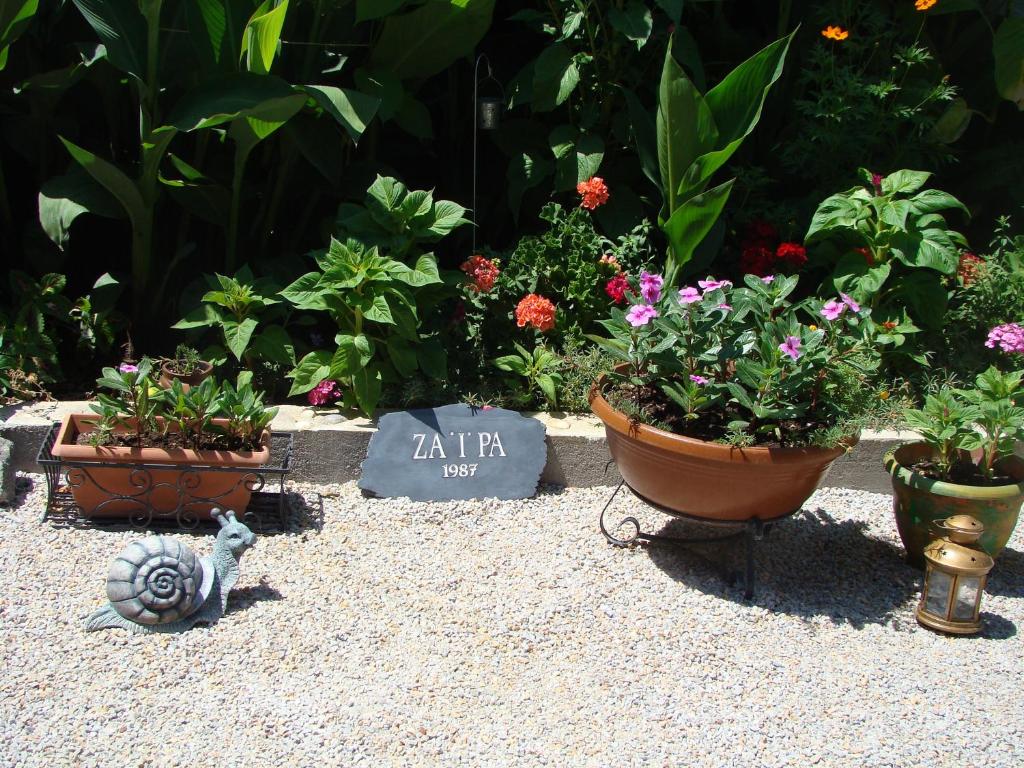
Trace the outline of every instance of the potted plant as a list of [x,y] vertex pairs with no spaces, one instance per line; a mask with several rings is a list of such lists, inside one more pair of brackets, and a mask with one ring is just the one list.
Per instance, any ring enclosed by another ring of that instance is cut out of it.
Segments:
[[188,390],[176,379],[167,390],[152,382],[152,362],[144,358],[138,366],[123,364],[119,369],[105,368],[97,383],[104,390],[90,406],[93,414],[70,414],[64,419],[51,450],[52,454],[70,463],[66,476],[76,503],[86,517],[124,517],[148,511],[158,514],[184,514],[197,518],[208,518],[212,508],[232,509],[242,514],[259,479],[254,473],[270,460],[270,434],[268,426],[278,409],[264,407],[262,394],[253,390],[249,374],[240,375],[237,385],[209,379]]
[[923,408],[906,412],[906,424],[921,435],[922,440],[900,446],[886,455],[885,466],[892,478],[896,523],[910,564],[923,568],[923,547],[936,536],[932,524],[953,515],[966,514],[978,519],[986,528],[978,543],[993,558],[1003,550],[1013,531],[1024,499],[1024,461],[1014,454],[1016,441],[1024,439],[1024,409],[1014,403],[1024,397],[1024,371],[1004,373],[992,366],[976,378],[973,389],[963,390],[946,387],[927,397]]
[[613,308],[611,318],[602,322],[611,338],[591,337],[622,362],[594,384],[590,396],[592,410],[604,422],[610,451],[624,480],[637,494],[669,510],[691,516],[717,520],[775,519],[796,511],[817,486],[832,462],[855,444],[859,430],[880,402],[866,382],[879,363],[871,317],[846,295],[824,302],[814,297],[793,305],[787,300],[798,284],[798,277],[746,275],[743,289],[711,278],[667,293],[660,276],[644,273],[627,294],[628,309]]
[[161,361],[159,384],[165,388],[169,388],[174,380],[178,380],[186,391],[191,387],[196,386],[211,375],[213,368],[211,363],[200,359],[200,355],[198,351],[184,344],[179,344],[176,349],[174,357]]

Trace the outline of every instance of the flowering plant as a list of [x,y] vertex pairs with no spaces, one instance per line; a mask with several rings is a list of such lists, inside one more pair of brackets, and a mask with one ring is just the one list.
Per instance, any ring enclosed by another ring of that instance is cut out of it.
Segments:
[[[1016,441],[1024,439],[1024,408],[1015,404],[1024,394],[1024,370],[1004,374],[993,366],[977,376],[974,389],[966,390],[943,387],[938,393],[927,396],[924,408],[906,412],[906,421],[932,448],[932,460],[916,469],[945,481],[953,480],[970,485],[987,485],[1004,482],[996,476],[998,460],[1013,455]],[[967,452],[976,452],[977,460],[973,461]]]
[[745,276],[745,287],[736,288],[728,281],[710,278],[678,290],[666,290],[660,275],[643,274],[634,287],[628,309],[613,308],[609,319],[602,321],[611,338],[591,337],[625,365],[609,375],[606,393],[612,403],[635,418],[687,436],[743,444],[834,445],[857,430],[875,400],[865,382],[880,363],[870,313],[845,293],[825,302],[812,298],[793,305],[787,300],[798,284],[798,276]]

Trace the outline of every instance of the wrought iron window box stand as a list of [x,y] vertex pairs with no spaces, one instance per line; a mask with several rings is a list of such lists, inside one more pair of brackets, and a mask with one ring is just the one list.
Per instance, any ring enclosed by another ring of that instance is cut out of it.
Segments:
[[[287,530],[289,510],[284,486],[285,478],[291,468],[293,441],[292,433],[273,431],[271,435],[271,461],[260,467],[235,467],[134,462],[99,462],[65,459],[51,454],[61,423],[55,422],[38,450],[37,462],[46,476],[48,493],[46,507],[41,520],[65,527],[95,526],[160,530],[219,528],[217,522],[200,519],[193,510],[198,505],[217,505],[219,497],[205,497],[192,494],[199,484],[197,468],[205,472],[232,473],[238,476],[234,489],[245,485],[252,493],[246,511],[235,510],[238,517],[257,533],[281,532]],[[70,488],[89,482],[105,493],[111,500],[138,506],[125,517],[87,516],[75,501]],[[89,472],[99,468],[128,468],[133,470],[131,483],[139,491],[127,494],[110,491],[97,482]],[[170,509],[156,509],[150,501],[157,490],[164,495],[174,494],[176,505]],[[153,471],[181,471],[176,483],[154,482]]]
[[[680,545],[706,544],[744,539],[744,599],[752,600],[755,593],[755,542],[764,540],[775,523],[796,513],[799,509],[766,522],[758,518],[746,520],[715,520],[681,513],[667,508],[644,497],[631,488],[622,479],[602,509],[599,520],[600,528],[607,541],[615,546],[624,548],[638,544],[661,543]],[[624,516],[611,530],[607,527],[605,519],[611,505],[624,486],[639,500],[664,514],[696,524],[717,528],[730,528],[739,529],[725,533],[707,536],[674,536],[642,532],[638,518],[631,515]],[[733,570],[725,568],[724,577],[730,586],[735,583],[738,574]],[[624,526],[630,526],[633,530],[623,537],[615,535]]]

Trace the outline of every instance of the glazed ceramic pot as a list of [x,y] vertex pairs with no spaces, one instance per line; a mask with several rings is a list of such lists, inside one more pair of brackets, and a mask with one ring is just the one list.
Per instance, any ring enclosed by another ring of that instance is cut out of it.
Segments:
[[[211,508],[231,509],[241,516],[248,506],[252,491],[262,485],[258,470],[270,460],[270,432],[264,430],[258,451],[233,451],[92,446],[77,444],[79,435],[93,431],[97,421],[96,415],[72,414],[65,417],[51,451],[54,456],[76,464],[66,469],[67,482],[77,505],[85,517],[117,518],[184,515],[196,519],[209,519]],[[224,426],[227,420],[213,419],[214,424]],[[228,466],[240,471],[217,471]],[[141,464],[162,466],[143,468]]]
[[770,520],[786,516],[798,510],[819,485],[832,463],[857,442],[855,437],[834,448],[780,448],[758,447],[742,448],[685,437],[631,421],[626,415],[614,409],[602,395],[603,376],[590,391],[591,410],[604,422],[609,449],[623,479],[637,494],[670,512],[718,521]]
[[176,373],[171,370],[169,366],[170,364],[166,362],[161,365],[159,383],[163,388],[169,388],[174,379],[180,380],[186,393],[192,386],[198,386],[202,381],[210,376],[213,370],[213,366],[210,362],[204,361],[199,361],[197,370],[191,374],[187,375]]
[[1003,460],[996,465],[999,470],[1017,482],[1011,484],[996,486],[970,486],[934,480],[909,468],[934,456],[931,447],[922,442],[905,444],[887,454],[884,461],[886,470],[890,474],[894,491],[893,508],[899,534],[905,548],[907,563],[918,568],[924,568],[923,550],[928,543],[940,535],[934,524],[950,516],[964,514],[974,517],[984,525],[985,531],[979,539],[979,546],[994,559],[1004,549],[1015,527],[1024,498],[1024,461],[1015,456]]

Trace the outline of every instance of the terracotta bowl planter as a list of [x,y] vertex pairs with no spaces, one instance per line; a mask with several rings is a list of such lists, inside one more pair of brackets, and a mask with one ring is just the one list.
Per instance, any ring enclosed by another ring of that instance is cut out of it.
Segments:
[[[125,518],[152,510],[154,518],[179,512],[201,519],[209,519],[211,508],[232,509],[241,516],[247,508],[253,488],[259,484],[256,472],[270,460],[270,431],[264,431],[258,451],[198,451],[186,449],[168,450],[156,448],[103,447],[76,444],[77,436],[94,430],[97,418],[88,414],[72,414],[65,417],[51,450],[52,454],[66,461],[86,463],[86,467],[68,467],[67,478],[75,501],[86,517]],[[215,471],[209,467],[234,467],[240,471]],[[142,464],[160,464],[159,468],[141,468]],[[225,425],[225,420],[215,419],[214,424]]]
[[932,457],[931,447],[922,442],[905,444],[888,453],[884,459],[886,470],[890,474],[894,491],[893,508],[899,534],[905,547],[907,563],[918,568],[924,568],[923,548],[940,535],[933,524],[952,515],[967,514],[979,520],[986,528],[979,541],[981,548],[994,558],[1004,549],[1016,525],[1024,498],[1024,461],[1015,456],[1003,460],[996,466],[1017,482],[1013,484],[986,487],[955,484],[932,479],[910,469],[915,463]]
[[609,449],[624,480],[636,493],[668,510],[688,516],[723,521],[770,520],[786,516],[797,510],[816,489],[834,460],[845,453],[858,439],[850,438],[845,445],[832,448],[741,448],[684,437],[645,425],[631,423],[626,415],[614,409],[602,395],[603,376],[591,390],[590,401],[593,412],[604,422]]
[[174,379],[180,380],[186,392],[193,386],[198,386],[202,381],[210,376],[213,370],[213,366],[210,362],[204,361],[199,361],[198,366],[198,370],[189,375],[178,374],[169,369],[169,363],[166,362],[161,365],[159,383],[164,388],[170,388],[171,384]]

